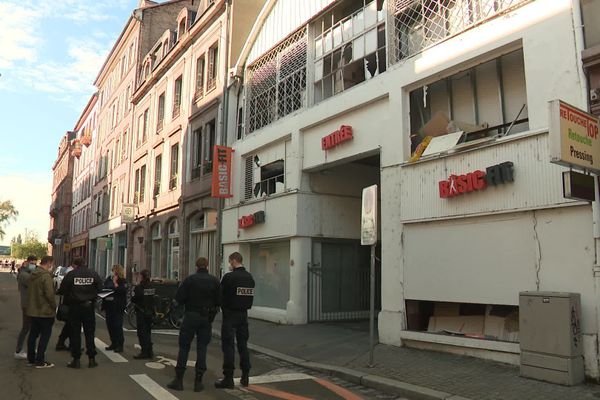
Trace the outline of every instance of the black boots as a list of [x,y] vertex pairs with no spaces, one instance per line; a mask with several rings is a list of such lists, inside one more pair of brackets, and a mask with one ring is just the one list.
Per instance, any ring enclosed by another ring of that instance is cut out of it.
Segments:
[[196,371],[195,379],[194,384],[194,392],[201,392],[204,388],[202,381],[203,376],[204,372]]
[[69,349],[70,348],[66,346],[64,342],[61,342],[59,341],[56,346],[55,350],[58,351],[68,351]]
[[241,386],[246,387],[248,387],[249,383],[249,372],[247,371],[242,371],[242,375],[240,381]]
[[78,359],[73,359],[67,366],[68,368],[79,369],[80,367],[80,360]]
[[154,356],[143,351],[138,354],[133,356],[134,359],[152,359],[153,357]]
[[233,389],[234,387],[233,375],[225,375],[222,379],[215,382],[214,386],[219,389]]
[[90,357],[89,360],[89,362],[88,367],[90,368],[94,368],[98,366],[98,365],[94,357]]
[[183,389],[183,378],[185,371],[185,369],[177,369],[176,367],[175,372],[176,372],[176,376],[173,381],[168,384],[167,383],[167,387],[173,390],[180,391],[184,390]]

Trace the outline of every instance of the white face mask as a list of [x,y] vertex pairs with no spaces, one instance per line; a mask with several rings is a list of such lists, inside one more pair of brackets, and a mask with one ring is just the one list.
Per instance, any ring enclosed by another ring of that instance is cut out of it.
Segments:
[[36,265],[32,263],[31,262],[28,266],[29,271],[31,271],[35,270],[36,266]]

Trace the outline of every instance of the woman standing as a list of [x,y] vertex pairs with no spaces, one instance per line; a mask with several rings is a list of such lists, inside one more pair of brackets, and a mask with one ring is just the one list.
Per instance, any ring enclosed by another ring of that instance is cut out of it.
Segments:
[[123,266],[117,264],[112,267],[112,281],[114,292],[109,296],[105,298],[103,304],[106,314],[106,322],[111,342],[110,346],[106,347],[106,350],[112,350],[118,353],[122,352],[124,343],[123,326],[123,318],[126,305],[127,285],[125,278],[124,270]]

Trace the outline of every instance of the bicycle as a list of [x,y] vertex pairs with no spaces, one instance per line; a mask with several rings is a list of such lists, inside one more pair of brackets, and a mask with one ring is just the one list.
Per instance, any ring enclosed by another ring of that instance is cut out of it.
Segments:
[[[172,327],[179,330],[184,314],[184,310],[183,306],[178,305],[174,298],[154,296],[154,306],[152,323],[153,327],[167,323]],[[126,309],[127,318],[129,325],[135,329],[137,329],[137,321],[136,319],[137,307],[131,302]]]

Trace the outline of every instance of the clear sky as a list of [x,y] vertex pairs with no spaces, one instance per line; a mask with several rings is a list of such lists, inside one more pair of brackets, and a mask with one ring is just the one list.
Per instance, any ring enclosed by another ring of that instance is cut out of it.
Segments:
[[93,82],[104,60],[138,1],[134,0],[63,0],[59,1],[25,0],[0,0],[0,200],[12,200],[20,214],[17,220],[5,227],[6,235],[0,244],[9,244],[11,238],[28,229],[37,232],[41,240],[46,240],[49,223],[49,206],[51,197],[52,167],[57,155],[59,141],[67,130],[72,130],[91,95],[95,92]]

